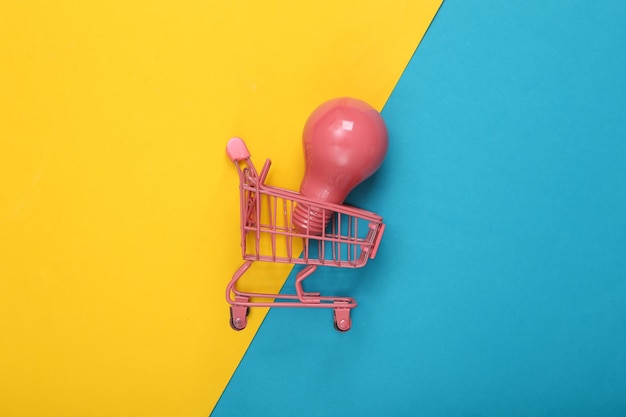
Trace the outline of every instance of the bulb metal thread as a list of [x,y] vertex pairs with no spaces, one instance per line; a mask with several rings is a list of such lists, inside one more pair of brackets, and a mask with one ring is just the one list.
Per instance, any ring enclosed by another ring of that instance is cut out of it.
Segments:
[[292,223],[296,231],[300,233],[315,236],[321,235],[332,216],[333,212],[324,208],[298,203],[296,205],[292,214]]

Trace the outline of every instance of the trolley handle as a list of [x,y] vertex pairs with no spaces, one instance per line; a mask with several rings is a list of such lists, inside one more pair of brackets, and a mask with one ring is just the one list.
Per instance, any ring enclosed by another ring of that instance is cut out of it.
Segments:
[[226,148],[226,152],[232,162],[237,162],[244,161],[250,158],[250,153],[242,139],[237,137],[234,137],[229,140]]
[[[239,166],[239,162],[245,161],[246,165],[252,170],[255,177],[257,173],[251,160],[251,155],[244,141],[238,137],[234,137],[229,140],[226,148],[226,152],[231,161]],[[271,160],[267,158],[258,178],[258,184],[264,184],[271,165]]]

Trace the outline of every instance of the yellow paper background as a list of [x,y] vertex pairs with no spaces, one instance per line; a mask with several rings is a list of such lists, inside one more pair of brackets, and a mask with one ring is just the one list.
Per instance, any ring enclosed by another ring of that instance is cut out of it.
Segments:
[[[237,177],[223,150],[230,136],[244,137],[259,166],[267,156],[274,162],[267,183],[297,190],[302,172],[300,133],[307,116],[322,101],[340,95],[353,95],[381,108],[439,6],[441,0],[313,2],[277,1],[61,1],[5,2],[0,3],[0,416],[205,416],[210,413],[266,313],[255,309],[244,332],[231,331],[223,289],[240,262]],[[260,290],[277,291],[291,269],[290,265],[255,264],[244,281]]]

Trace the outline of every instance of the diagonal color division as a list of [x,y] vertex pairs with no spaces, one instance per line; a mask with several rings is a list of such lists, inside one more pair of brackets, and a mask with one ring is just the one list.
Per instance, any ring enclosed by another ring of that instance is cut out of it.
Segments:
[[[404,1],[232,2],[70,1],[1,3],[0,11],[0,239],[0,416],[205,416],[210,413],[264,317],[266,311],[254,311],[247,329],[237,334],[228,326],[228,309],[223,297],[225,284],[239,263],[237,177],[224,152],[225,141],[233,135],[245,137],[257,161],[270,156],[275,164],[268,181],[287,188],[297,188],[302,170],[299,133],[308,114],[320,102],[338,95],[353,95],[382,107],[440,5],[440,0]],[[268,264],[249,272],[250,281],[262,275],[262,290],[275,291],[281,287],[291,268]]]
[[[358,300],[350,332],[340,333],[332,328],[332,312],[309,309],[271,309],[214,410],[212,417],[249,416],[411,416],[554,417],[626,415],[626,142],[626,42],[626,3],[617,1],[597,3],[579,2],[568,8],[561,2],[519,0],[507,2],[445,2],[384,107],[383,115],[390,129],[390,150],[380,171],[349,195],[348,202],[383,215],[387,226],[377,257],[360,270],[320,268],[305,283],[306,291],[353,296]],[[284,285],[293,291],[296,268]]]

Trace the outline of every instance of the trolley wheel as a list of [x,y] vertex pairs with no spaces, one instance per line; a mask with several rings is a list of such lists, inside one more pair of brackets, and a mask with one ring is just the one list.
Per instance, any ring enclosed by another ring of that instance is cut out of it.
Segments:
[[352,324],[350,316],[350,309],[335,309],[334,315],[333,320],[334,318],[334,325],[335,329],[341,332],[346,332],[350,330]]
[[236,307],[230,307],[230,324],[231,328],[237,331],[243,330],[247,325],[247,317],[249,313],[249,307],[245,307],[244,311],[242,307],[238,306]]

